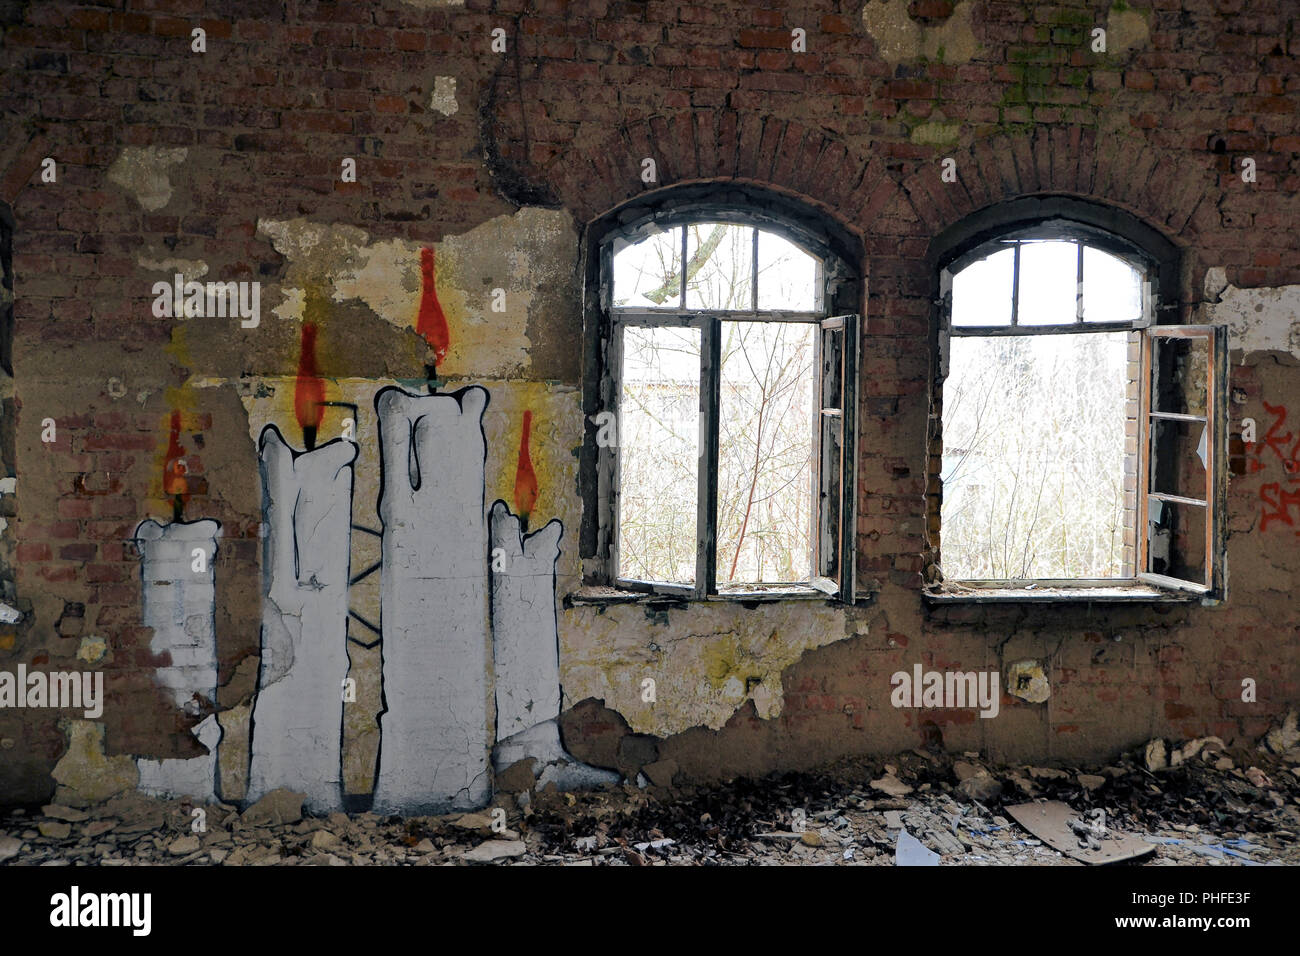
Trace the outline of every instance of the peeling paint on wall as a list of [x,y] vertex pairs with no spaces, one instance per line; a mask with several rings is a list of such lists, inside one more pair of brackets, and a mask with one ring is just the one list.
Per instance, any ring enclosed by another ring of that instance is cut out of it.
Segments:
[[1048,679],[1040,662],[1035,660],[1025,660],[1012,663],[1007,669],[1006,689],[1009,694],[1030,703],[1043,703],[1050,697],[1051,691]]
[[104,742],[105,728],[103,723],[89,720],[68,720],[65,726],[68,742],[67,750],[52,770],[51,775],[59,785],[54,800],[63,805],[82,806],[103,801],[117,794],[137,788],[139,781],[139,774],[134,759],[125,755],[106,757]]
[[1111,7],[1107,14],[1106,35],[1106,53],[1111,56],[1119,56],[1133,49],[1146,46],[1151,35],[1146,13],[1132,8],[1116,4]]
[[[525,207],[511,216],[499,216],[461,235],[448,237],[432,245],[437,261],[438,296],[452,326],[451,345],[446,358],[438,367],[440,376],[500,377],[519,374],[531,367],[529,321],[542,289],[569,284],[577,239],[568,213]],[[282,318],[301,320],[305,306],[304,286],[320,283],[332,288],[332,301],[359,300],[381,318],[399,328],[415,328],[421,294],[421,249],[430,244],[394,239],[370,243],[368,232],[352,226],[323,224],[303,219],[277,220],[260,219],[257,228],[288,261],[281,303],[271,311]],[[493,311],[494,289],[504,290],[504,311]]]
[[216,642],[214,627],[215,586],[213,564],[220,527],[217,521],[173,522],[164,525],[148,518],[138,526],[134,538],[142,556],[143,623],[154,631],[150,646],[152,652],[167,661],[155,670],[155,680],[170,693],[176,705],[194,716],[217,695]]
[[447,76],[436,76],[434,86],[430,101],[430,108],[438,112],[448,116],[455,114],[458,109],[456,94],[457,81],[455,77]]
[[185,282],[197,281],[208,273],[209,269],[207,263],[201,260],[194,260],[171,257],[160,258],[141,254],[135,262],[143,269],[165,273],[170,277],[178,273],[182,275]]
[[[1207,303],[1204,308],[1206,323],[1228,325],[1231,347],[1247,351],[1282,351],[1300,359],[1300,284],[1270,288],[1238,288],[1229,284],[1218,295],[1218,300]],[[1207,293],[1214,284],[1207,274]],[[1210,270],[1211,275],[1219,270]]]
[[878,54],[887,62],[894,63],[922,57],[947,63],[967,63],[980,49],[971,26],[972,2],[967,0],[957,3],[951,15],[941,23],[930,27],[914,19],[908,13],[909,0],[868,0],[862,11],[862,23],[875,42]]
[[156,211],[166,206],[171,200],[173,188],[169,178],[169,167],[184,163],[188,155],[188,148],[167,148],[151,147],[126,147],[108,170],[108,179],[131,194],[145,210]]
[[207,755],[186,759],[161,759],[137,758],[136,762],[139,773],[138,789],[149,795],[170,798],[188,796],[205,803],[214,801],[217,772],[217,752],[222,733],[220,725],[215,715],[209,715],[192,729],[192,733],[208,751]]
[[[843,611],[818,602],[773,602],[753,611],[725,603],[686,606],[666,611],[649,626],[650,608],[639,605],[613,605],[602,610],[585,606],[569,610],[561,634],[562,677],[566,708],[588,698],[597,698],[624,717],[635,732],[665,737],[699,726],[719,730],[747,700],[752,699],[758,716],[767,720],[781,715],[783,702],[782,672],[810,650],[853,636]],[[655,702],[643,700],[641,682],[645,677],[655,680]]]

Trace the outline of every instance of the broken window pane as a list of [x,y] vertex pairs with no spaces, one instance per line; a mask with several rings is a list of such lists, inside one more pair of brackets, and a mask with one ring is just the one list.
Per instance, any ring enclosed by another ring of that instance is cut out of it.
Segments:
[[661,327],[628,327],[623,330],[623,359],[619,401],[619,441],[618,576],[627,579],[689,584],[694,582],[697,550],[697,482],[699,457],[700,333],[697,328]]
[[753,226],[716,223],[700,223],[687,226],[687,287],[686,308],[702,310],[753,310]]
[[1152,343],[1152,411],[1206,417],[1208,381],[1209,340],[1205,338],[1179,337],[1159,337]]
[[1168,502],[1153,498],[1148,500],[1148,571],[1198,584],[1208,585],[1205,563],[1206,553],[1206,508],[1200,506]]
[[1107,322],[1134,321],[1142,317],[1142,273],[1123,260],[1094,248],[1085,246],[1083,268],[1083,317],[1085,322]]
[[759,310],[813,311],[818,308],[816,290],[819,261],[782,236],[760,230],[758,234],[758,306]]
[[613,257],[613,302],[615,307],[642,309],[667,308],[679,308],[681,303],[680,277],[681,241],[681,228],[673,228],[620,249]]
[[942,529],[942,568],[951,579],[1112,578],[1130,574],[1123,561],[1126,518],[1124,483],[1128,333],[1096,333],[951,338],[950,371],[943,388]]
[[962,327],[1010,325],[1012,309],[1012,289],[1014,262],[1014,248],[1009,247],[969,265],[952,277],[952,308],[951,321],[953,326]]
[[1151,424],[1150,491],[1205,501],[1207,484],[1206,455],[1207,427],[1205,423],[1153,418]]
[[1020,249],[1019,285],[1017,325],[1066,325],[1076,321],[1078,243],[1051,240],[1022,242]]
[[820,328],[808,323],[721,322],[721,370],[717,518],[717,583],[789,583],[809,580],[812,573],[814,513],[813,477],[814,425],[820,413],[814,402],[816,372],[814,343]]

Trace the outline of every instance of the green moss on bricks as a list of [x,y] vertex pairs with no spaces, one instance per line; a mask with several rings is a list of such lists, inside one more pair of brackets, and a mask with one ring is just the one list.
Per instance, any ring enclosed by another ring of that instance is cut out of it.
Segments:
[[910,140],[917,145],[943,147],[956,144],[960,138],[961,123],[957,122],[930,122],[915,127],[910,134]]
[[1077,26],[1092,25],[1094,21],[1094,16],[1089,10],[1061,9],[1053,13],[1051,20],[1053,26]]

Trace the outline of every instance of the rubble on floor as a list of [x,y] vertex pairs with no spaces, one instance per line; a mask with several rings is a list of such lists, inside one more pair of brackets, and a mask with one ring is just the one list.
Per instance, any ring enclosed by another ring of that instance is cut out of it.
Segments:
[[367,813],[302,816],[301,795],[278,790],[242,812],[234,807],[158,800],[131,793],[88,807],[57,806],[0,812],[0,865],[136,864],[309,865],[465,865],[481,863],[528,865],[1083,865],[1040,841],[1010,818],[1009,806],[1057,800],[1069,805],[1081,846],[1112,833],[1152,844],[1155,852],[1128,865],[1247,865],[1300,863],[1300,751],[1293,713],[1256,748],[1227,747],[1217,738],[1145,744],[1105,767],[997,766],[975,754],[949,754],[917,750],[890,757],[845,761],[812,773],[791,773],[697,788],[626,784],[584,793],[559,793],[553,787],[497,796],[490,807],[476,813],[406,818]]

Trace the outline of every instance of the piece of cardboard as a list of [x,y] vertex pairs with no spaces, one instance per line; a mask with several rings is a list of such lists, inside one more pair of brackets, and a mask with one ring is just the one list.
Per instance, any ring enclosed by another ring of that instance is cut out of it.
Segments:
[[1070,829],[1067,820],[1080,818],[1082,814],[1061,801],[1041,801],[1010,806],[1005,809],[1013,819],[1036,837],[1060,852],[1089,865],[1113,863],[1138,858],[1154,852],[1154,846],[1139,837],[1108,829],[1098,849],[1085,848],[1080,845],[1080,837]]

